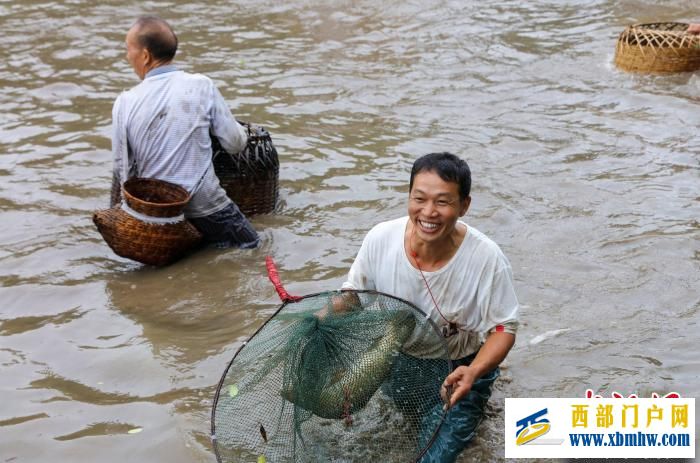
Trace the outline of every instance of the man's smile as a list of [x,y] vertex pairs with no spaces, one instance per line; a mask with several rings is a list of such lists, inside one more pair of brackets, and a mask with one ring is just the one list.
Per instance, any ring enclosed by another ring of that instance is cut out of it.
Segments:
[[420,227],[429,231],[433,231],[439,227],[439,223],[432,222],[428,222],[423,220],[418,219],[417,221]]

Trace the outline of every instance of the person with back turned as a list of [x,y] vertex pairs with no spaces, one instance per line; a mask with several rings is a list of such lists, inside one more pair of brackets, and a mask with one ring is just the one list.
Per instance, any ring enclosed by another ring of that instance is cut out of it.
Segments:
[[[422,463],[449,463],[454,461],[473,437],[484,415],[484,408],[491,393],[492,384],[499,375],[499,366],[513,346],[518,325],[518,301],[515,293],[510,263],[497,245],[485,235],[459,219],[466,213],[470,205],[471,172],[466,162],[451,153],[431,153],[416,160],[410,173],[408,204],[408,216],[377,224],[366,236],[343,285],[346,290],[375,290],[393,295],[411,302],[430,316],[446,338],[450,357],[456,366],[455,370],[445,378],[434,375],[420,387],[427,388],[435,398],[433,417],[440,417],[442,406],[440,395],[450,408],[435,440],[421,459]],[[402,394],[409,398],[403,402],[412,407],[410,398],[413,391],[406,391],[401,379],[430,367],[430,353],[410,352],[410,347],[405,346],[393,368],[389,392],[399,407]],[[429,434],[436,426],[423,422],[419,441],[427,443]]]
[[186,217],[203,235],[205,242],[221,247],[253,248],[259,244],[259,237],[250,222],[227,196],[213,169],[211,136],[215,136],[228,153],[239,153],[246,147],[247,139],[244,129],[234,118],[219,91],[207,76],[183,72],[172,64],[178,45],[177,37],[167,21],[154,16],[143,16],[138,18],[126,35],[127,60],[142,82],[119,96],[114,103],[112,145],[114,160],[114,172],[111,202],[113,206],[121,200],[120,188],[122,183],[132,176],[154,178],[180,185],[190,193],[191,198],[184,212]]

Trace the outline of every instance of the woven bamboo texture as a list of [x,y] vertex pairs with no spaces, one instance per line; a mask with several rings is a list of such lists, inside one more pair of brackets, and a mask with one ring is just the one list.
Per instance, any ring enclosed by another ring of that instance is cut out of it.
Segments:
[[620,69],[631,72],[663,73],[690,72],[700,69],[700,36],[687,33],[688,23],[667,22],[663,23],[638,24],[627,27],[619,36],[615,53],[615,63]]
[[279,161],[278,154],[269,134],[264,128],[241,122],[248,134],[248,142],[246,148],[239,154],[227,153],[221,146],[216,137],[211,136],[214,156],[214,168],[222,186],[231,200],[235,202],[242,212],[247,216],[271,213],[277,205],[278,195]]
[[150,178],[142,178],[134,177],[125,182],[123,188],[123,197],[129,207],[138,212],[153,217],[175,217],[181,214],[189,200],[189,193],[181,186],[161,180]]
[[[123,210],[119,204],[109,209],[96,211],[93,216],[93,221],[102,236],[109,246],[117,255],[150,265],[163,266],[174,262],[201,241],[201,235],[192,224],[183,219],[172,223],[151,223],[140,220]],[[137,212],[151,217],[162,218],[176,217],[180,215],[189,199],[189,195],[185,189],[171,183],[153,179],[131,178],[124,185],[123,194],[128,206]]]

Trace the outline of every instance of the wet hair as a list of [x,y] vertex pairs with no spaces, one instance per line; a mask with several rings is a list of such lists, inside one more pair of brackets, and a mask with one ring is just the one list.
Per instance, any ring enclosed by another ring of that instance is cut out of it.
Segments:
[[140,46],[147,49],[157,61],[171,61],[174,57],[176,53],[178,45],[178,39],[171,27],[166,21],[156,16],[140,16],[133,25],[136,27],[136,39]]
[[459,186],[459,195],[461,202],[470,196],[471,182],[471,174],[470,169],[467,163],[452,153],[444,152],[427,154],[417,159],[414,163],[411,172],[409,186],[409,192],[412,190],[414,179],[416,175],[422,172],[435,172],[443,181],[455,183]]

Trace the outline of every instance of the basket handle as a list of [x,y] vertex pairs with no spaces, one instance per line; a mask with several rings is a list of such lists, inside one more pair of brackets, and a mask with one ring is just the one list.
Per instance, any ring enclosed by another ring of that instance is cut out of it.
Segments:
[[271,256],[266,256],[266,265],[268,276],[270,280],[274,286],[282,302],[295,302],[301,300],[302,298],[298,296],[293,296],[289,295],[282,285],[277,269],[273,260]]

